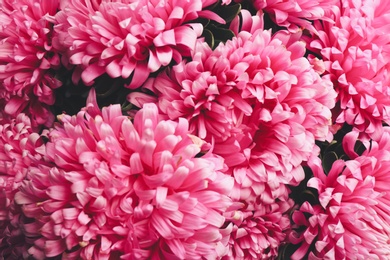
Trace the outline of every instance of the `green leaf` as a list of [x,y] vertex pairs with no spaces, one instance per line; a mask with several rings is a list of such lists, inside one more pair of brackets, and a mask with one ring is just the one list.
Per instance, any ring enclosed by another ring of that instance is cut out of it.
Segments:
[[121,108],[122,112],[126,112],[132,109],[133,108],[133,104],[126,102],[125,103],[121,105]]
[[331,169],[334,162],[339,159],[336,153],[336,152],[331,151],[331,152],[326,153],[323,158],[322,162],[323,168],[325,173],[329,173],[330,169]]
[[[233,32],[231,30],[215,26],[216,25],[209,25],[207,29],[211,31],[214,37],[215,41],[221,42],[225,42],[231,39],[235,36]],[[217,46],[217,44],[214,45]]]
[[215,41],[213,33],[209,30],[208,29],[204,29],[202,35],[205,39],[206,43],[212,48],[214,48]]
[[208,26],[210,23],[210,19],[202,18],[197,18],[197,19],[193,21],[193,22],[202,24],[204,28]]
[[241,5],[239,4],[236,4],[232,5],[221,5],[217,11],[216,13],[222,17],[226,22],[227,23],[231,22],[240,12],[241,10]]

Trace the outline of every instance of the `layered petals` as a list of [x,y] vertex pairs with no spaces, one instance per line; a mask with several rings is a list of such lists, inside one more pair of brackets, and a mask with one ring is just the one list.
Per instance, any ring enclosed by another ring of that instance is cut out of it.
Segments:
[[390,123],[389,111],[390,107],[389,84],[389,53],[390,39],[386,36],[388,31],[389,10],[383,7],[388,5],[388,1],[342,1],[341,7],[333,10],[329,15],[335,22],[315,22],[314,25],[318,31],[317,35],[309,39],[308,47],[323,58],[325,67],[325,76],[334,82],[335,88],[338,93],[339,106],[334,110],[334,122],[340,125],[347,123],[367,137],[377,138],[382,132],[382,122]]
[[335,7],[339,6],[339,1],[335,0],[314,0],[316,1],[298,0],[252,0],[254,7],[258,10],[262,10],[270,15],[271,19],[279,26],[285,27],[289,30],[295,32],[306,29],[313,32],[317,30],[312,26],[312,21],[317,20],[325,20],[332,21],[327,14]]
[[50,107],[55,102],[53,90],[61,86],[62,83],[55,77],[53,70],[60,68],[60,59],[59,55],[53,48],[51,44],[53,31],[52,16],[56,13],[59,6],[59,0],[47,1],[43,0],[37,1],[33,1],[25,0],[16,2],[8,0],[2,0],[0,3],[0,17],[1,21],[0,32],[0,99],[1,109],[14,118],[22,112],[28,115],[32,120],[32,124],[36,126],[40,125],[51,126],[54,120]]
[[15,204],[14,198],[17,191],[26,177],[30,164],[34,161],[41,159],[40,149],[43,143],[38,134],[34,132],[29,118],[24,114],[19,114],[16,119],[11,119],[7,116],[0,119],[0,213],[0,258],[7,259],[19,259],[26,256],[28,247],[30,242],[25,239],[23,228],[24,217],[19,206]]
[[[293,254],[292,259],[301,259],[306,255],[311,259],[387,259],[390,255],[390,247],[388,242],[390,238],[390,200],[387,183],[390,179],[389,165],[390,137],[387,127],[383,136],[378,140],[372,141],[372,148],[370,147],[360,156],[356,155],[352,160],[345,161],[339,160],[334,163],[329,173],[325,176],[319,160],[312,162],[311,167],[315,176],[308,181],[308,186],[318,191],[318,204],[312,205],[306,202],[293,214],[293,220],[297,226],[304,227],[304,231],[292,234],[291,241],[295,243],[301,243],[300,248]],[[350,133],[344,141],[352,141],[352,144],[343,144],[346,148],[351,147],[355,144],[358,134]],[[353,154],[353,149],[347,153]]]
[[85,84],[89,85],[93,84],[95,78],[105,73],[114,78],[120,77],[127,78],[131,77],[131,82],[127,87],[132,88],[138,88],[147,79],[150,73],[157,71],[160,67],[169,65],[172,61],[180,62],[183,57],[189,57],[194,49],[196,39],[201,35],[203,29],[202,25],[197,23],[192,24],[189,22],[202,15],[203,8],[216,2],[203,0],[189,1],[170,0],[164,1],[150,0],[132,1],[127,0],[119,1],[113,1],[109,0],[97,1],[86,0],[80,1],[71,0],[63,4],[62,9],[56,16],[57,24],[55,28],[58,35],[53,40],[59,50],[63,50],[65,55],[64,62],[70,64],[77,65],[80,75],[74,73],[74,80],[78,80],[79,75]]
[[34,223],[37,227],[35,235],[41,231],[41,237],[29,250],[30,254],[40,253],[48,257],[72,255],[86,259],[97,258],[107,258],[115,256],[134,259],[200,259],[207,256],[217,258],[226,253],[226,241],[231,231],[221,228],[225,221],[223,214],[231,204],[231,200],[228,196],[233,185],[233,178],[225,174],[223,159],[210,153],[200,156],[202,144],[198,137],[188,135],[188,122],[184,119],[177,122],[160,120],[157,108],[154,104],[148,104],[135,115],[134,122],[122,114],[118,105],[97,109],[95,99],[90,95],[88,106],[75,116],[63,115],[59,117],[60,122],[49,134],[49,140],[46,146],[47,160],[53,163],[52,167],[37,165],[31,168],[29,173],[30,181],[24,183],[16,197],[18,203],[22,205],[27,216],[32,217],[39,213],[42,217]]
[[229,244],[229,254],[222,259],[273,259],[278,256],[279,247],[283,245],[287,236],[288,231],[290,228],[290,221],[288,217],[288,213],[294,203],[291,199],[287,201],[279,201],[269,205],[263,204],[258,204],[248,205],[247,209],[236,210],[230,219],[233,224],[233,229]]
[[[263,30],[263,24],[258,16],[251,17],[247,11],[243,11],[241,25],[238,18],[232,22],[232,29],[237,36],[212,50],[205,42],[198,41],[192,61],[184,61],[148,80],[144,87],[157,94],[159,110],[170,119],[177,120],[184,117],[189,121],[190,131],[209,142],[215,142],[214,152],[224,157],[231,170],[232,176],[236,172],[233,168],[247,169],[246,178],[251,181],[246,182],[250,187],[254,183],[268,183],[271,178],[275,190],[278,185],[290,184],[296,185],[303,179],[304,175],[300,164],[308,158],[315,149],[315,140],[331,140],[329,129],[331,114],[330,110],[335,104],[336,94],[330,81],[321,78],[304,56],[305,52],[305,43],[300,40],[302,34],[293,34],[287,31],[280,31],[273,35],[271,31]],[[128,100],[134,100],[139,94],[131,93]],[[137,105],[142,106],[142,99],[137,99]],[[236,28],[243,28],[240,32],[235,32]],[[237,180],[240,184],[244,185],[241,180]],[[259,196],[257,191],[253,197]]]

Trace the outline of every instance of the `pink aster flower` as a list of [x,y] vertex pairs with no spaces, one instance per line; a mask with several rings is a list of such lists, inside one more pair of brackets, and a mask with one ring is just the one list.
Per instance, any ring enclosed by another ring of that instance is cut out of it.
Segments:
[[318,35],[310,39],[310,48],[323,58],[327,75],[334,83],[338,96],[339,106],[335,111],[335,122],[339,124],[348,123],[361,132],[375,138],[382,134],[382,122],[390,123],[390,101],[389,52],[390,40],[387,36],[389,31],[387,19],[390,14],[386,1],[343,1],[340,9],[335,9],[332,15],[333,23],[325,21],[321,23],[315,23],[315,27],[318,31]]
[[317,0],[313,1],[301,0],[252,0],[254,7],[258,10],[262,10],[270,15],[272,20],[278,25],[285,27],[294,32],[300,30],[307,29],[315,33],[316,29],[312,25],[312,20],[330,20],[326,15],[330,10],[339,5],[339,0]]
[[244,259],[274,259],[278,254],[278,249],[285,242],[287,231],[290,227],[290,221],[288,215],[287,215],[293,204],[292,200],[287,201],[278,201],[268,205],[255,203],[255,204],[248,206],[244,209],[235,211],[229,220],[234,223],[232,232],[229,243],[229,254],[222,259],[235,259],[239,260]]
[[[183,56],[191,56],[196,40],[202,33],[202,25],[188,23],[201,16],[224,22],[220,17],[209,11],[202,10],[203,8],[216,2],[215,0],[196,0],[192,1],[172,0],[161,1],[157,0],[142,0],[138,1],[124,0],[119,1],[103,0],[85,0],[81,1],[71,0],[63,4],[62,9],[57,16],[56,31],[60,34],[54,40],[60,48],[65,48],[68,62],[78,66],[84,84],[91,85],[95,78],[105,73],[114,78],[121,77],[126,78],[133,77],[128,88],[137,88],[145,81],[151,72],[157,71],[160,67],[169,65],[172,61],[180,62]],[[74,73],[74,80],[78,80],[78,75]]]
[[[329,139],[329,128],[331,116],[330,108],[334,106],[336,95],[329,80],[323,80],[304,56],[306,44],[300,40],[300,34],[292,34],[287,31],[281,31],[273,35],[268,31],[264,31],[260,16],[251,17],[248,12],[243,12],[243,22],[240,26],[237,20],[232,23],[233,30],[242,27],[241,32],[235,31],[237,36],[213,50],[205,43],[198,41],[192,61],[184,61],[162,72],[155,78],[148,80],[145,87],[156,93],[160,112],[175,121],[182,117],[188,119],[191,132],[209,142],[215,141],[214,152],[224,157],[229,167],[240,167],[240,170],[252,175],[251,182],[247,182],[250,187],[255,182],[277,183],[298,184],[305,177],[300,164],[312,154],[315,140]],[[138,105],[142,106],[142,101],[149,99],[137,93],[129,94],[129,101],[136,100]]]
[[368,146],[366,151],[360,156],[353,152],[353,147],[359,134],[355,132],[348,134],[343,142],[347,152],[353,159],[346,162],[339,160],[334,163],[329,173],[325,176],[319,159],[311,164],[314,176],[307,184],[318,191],[319,205],[311,205],[306,201],[299,210],[294,213],[293,220],[298,225],[306,227],[305,231],[292,237],[292,241],[296,243],[302,243],[300,247],[294,254],[292,259],[302,259],[312,244],[314,246],[309,253],[309,259],[388,259],[390,255],[390,195],[388,191],[388,184],[390,180],[390,156],[390,129],[386,128],[382,137],[376,141],[372,141],[372,149]]
[[4,111],[15,118],[22,111],[32,118],[32,125],[44,125],[49,126],[54,122],[54,117],[50,111],[50,107],[54,102],[54,97],[53,90],[62,84],[54,77],[52,69],[59,69],[60,61],[58,54],[54,52],[51,45],[52,29],[52,24],[48,18],[56,13],[60,2],[56,0],[50,1],[41,0],[37,1],[21,0],[23,1],[0,0],[0,17],[1,21],[0,32],[0,98],[5,104]]
[[221,228],[225,221],[223,214],[231,204],[231,200],[228,196],[233,185],[233,179],[224,173],[223,159],[209,152],[199,158],[202,142],[196,137],[188,134],[188,122],[183,119],[176,122],[159,119],[157,107],[153,104],[148,104],[136,114],[133,122],[128,117],[121,115],[120,105],[112,105],[99,110],[94,98],[90,95],[88,107],[74,116],[63,115],[59,117],[60,122],[49,133],[46,153],[48,161],[54,163],[53,167],[38,165],[29,169],[29,181],[24,183],[16,197],[17,202],[23,206],[24,212],[28,217],[36,217],[34,234],[43,234],[29,250],[30,254],[40,257],[53,257],[58,256],[89,259],[111,258],[142,259],[199,259],[207,257],[216,259],[227,253],[226,245],[230,230]]
[[23,219],[20,208],[14,204],[14,197],[26,176],[28,167],[32,161],[40,157],[37,151],[42,144],[38,134],[34,132],[29,118],[25,114],[20,114],[14,119],[4,118],[0,120],[0,258],[5,259],[19,259],[26,256],[28,241],[25,240],[20,221]]

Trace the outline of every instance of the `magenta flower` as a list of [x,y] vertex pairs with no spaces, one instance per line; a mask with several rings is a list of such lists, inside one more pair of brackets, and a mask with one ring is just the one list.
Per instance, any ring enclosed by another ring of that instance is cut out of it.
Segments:
[[133,123],[128,117],[121,115],[120,105],[113,105],[99,110],[95,101],[90,95],[88,107],[74,116],[63,115],[59,117],[60,122],[48,133],[49,140],[46,146],[47,162],[53,162],[53,166],[38,165],[30,167],[29,176],[30,181],[24,183],[16,197],[17,202],[23,206],[24,212],[27,216],[36,218],[35,234],[43,234],[28,251],[33,255],[49,257],[58,256],[89,259],[112,258],[151,259],[200,259],[204,257],[218,258],[227,253],[226,246],[230,231],[221,227],[225,221],[223,215],[232,202],[228,196],[233,185],[233,178],[223,173],[224,169],[223,159],[209,152],[199,158],[202,142],[196,137],[188,135],[188,122],[183,119],[178,122],[160,120],[155,104],[148,104],[136,114]]
[[329,173],[325,176],[319,159],[310,163],[315,177],[308,181],[308,186],[318,190],[319,205],[311,205],[306,201],[299,210],[294,213],[293,220],[298,225],[306,227],[305,231],[299,234],[297,233],[290,238],[296,243],[302,243],[300,247],[294,254],[292,259],[302,259],[311,245],[315,246],[309,253],[309,259],[388,259],[390,255],[390,246],[388,242],[390,238],[390,195],[388,191],[388,184],[390,180],[390,156],[390,129],[386,128],[384,133],[380,140],[374,141],[360,157],[352,151],[359,133],[353,132],[348,134],[343,141],[346,151],[353,159],[346,162],[339,160],[334,163]]
[[196,39],[201,35],[203,28],[201,24],[188,23],[200,16],[221,20],[219,16],[207,11],[202,11],[203,8],[216,2],[216,0],[197,0],[191,1],[171,0],[167,1],[147,0],[134,1],[126,0],[117,1],[105,0],[88,0],[80,1],[70,0],[63,4],[62,9],[57,16],[56,31],[60,34],[54,40],[57,44],[59,49],[65,49],[68,62],[77,66],[81,75],[74,74],[74,81],[80,76],[84,83],[88,85],[93,84],[94,79],[105,73],[114,78],[121,77],[126,78],[133,77],[128,88],[137,88],[145,81],[151,72],[155,72],[162,66],[166,66],[173,61],[180,62],[183,56],[190,57],[194,47]]
[[[144,87],[156,92],[160,111],[170,119],[175,120],[182,118],[188,119],[191,133],[215,144],[214,152],[224,157],[234,176],[238,170],[241,180],[246,179],[249,188],[253,188],[255,184],[273,183],[275,191],[282,184],[297,184],[305,177],[300,164],[312,154],[315,140],[323,140],[331,138],[329,131],[331,115],[330,109],[334,106],[336,95],[329,80],[323,80],[304,57],[305,45],[300,39],[300,34],[292,34],[283,30],[271,36],[271,31],[264,31],[260,16],[251,17],[248,12],[243,12],[244,22],[240,25],[237,20],[232,23],[232,29],[242,27],[242,32],[235,32],[238,36],[213,50],[200,40],[196,46],[193,61],[184,61],[161,73],[155,78],[148,80]],[[128,100],[142,107],[142,102],[150,99],[138,93],[131,93]],[[254,197],[261,195],[257,191]],[[241,168],[234,171],[234,167]]]
[[33,132],[30,119],[25,114],[20,114],[14,119],[10,119],[6,117],[0,120],[0,258],[5,259],[19,259],[26,256],[28,243],[24,238],[21,220],[23,219],[20,208],[14,204],[14,197],[26,176],[29,166],[32,160],[37,160],[40,156],[38,152],[42,142],[37,133]]
[[322,57],[325,62],[326,76],[333,81],[338,95],[339,107],[335,111],[335,122],[340,125],[347,123],[366,135],[376,138],[382,134],[382,122],[390,123],[389,60],[389,51],[390,41],[388,37],[388,25],[387,18],[390,13],[388,8],[384,8],[388,3],[369,1],[360,2],[352,1],[342,1],[342,7],[335,9],[331,17],[335,22],[329,22],[315,23],[315,27],[319,33],[310,40],[310,48]]
[[61,86],[61,82],[56,79],[52,70],[60,67],[60,59],[57,53],[53,49],[51,45],[52,29],[52,23],[49,21],[51,16],[55,14],[60,2],[56,0],[50,1],[43,0],[35,1],[24,0],[20,1],[2,0],[0,3],[0,17],[1,21],[0,32],[0,99],[5,103],[3,108],[7,114],[15,118],[19,113],[24,112],[30,117],[34,126],[39,125],[43,125],[50,126],[54,120],[50,107],[54,102],[54,98],[53,89]]

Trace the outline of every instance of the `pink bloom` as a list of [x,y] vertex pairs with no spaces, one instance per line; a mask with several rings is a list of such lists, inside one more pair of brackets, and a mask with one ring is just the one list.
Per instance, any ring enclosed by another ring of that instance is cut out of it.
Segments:
[[24,238],[21,222],[23,218],[20,208],[14,204],[14,197],[26,176],[28,167],[32,160],[38,159],[39,155],[37,151],[38,147],[42,144],[38,134],[33,132],[30,120],[25,114],[19,114],[16,119],[4,118],[0,120],[0,258],[5,259],[18,259],[27,254],[28,243]]
[[[240,25],[237,20],[232,23],[233,30],[238,36],[213,50],[200,40],[196,46],[192,61],[184,61],[161,73],[155,78],[148,80],[144,87],[156,92],[160,111],[170,119],[177,120],[183,117],[189,120],[190,132],[210,142],[215,141],[214,152],[224,157],[229,168],[240,167],[234,173],[239,170],[242,177],[235,179],[243,185],[242,181],[251,175],[246,185],[253,187],[255,182],[261,185],[272,182],[275,188],[282,184],[297,184],[305,177],[300,164],[312,154],[315,140],[323,140],[331,138],[329,127],[331,116],[330,108],[334,106],[336,95],[329,80],[323,80],[304,57],[305,45],[300,39],[300,34],[292,34],[286,31],[280,31],[272,36],[271,31],[264,31],[260,16],[251,17],[248,12],[243,12],[244,22]],[[149,100],[132,92],[128,100],[136,99],[139,105],[142,106],[142,100]],[[238,27],[243,27],[241,32],[235,31]]]
[[285,27],[291,31],[296,32],[299,30],[307,29],[313,32],[317,31],[312,25],[312,20],[330,20],[326,15],[330,10],[339,4],[339,0],[310,0],[312,1],[304,0],[252,0],[254,7],[258,10],[262,10],[270,15],[271,18],[277,25]]
[[346,151],[353,159],[346,162],[339,160],[334,163],[329,173],[325,176],[319,159],[311,164],[314,176],[307,184],[318,191],[319,205],[311,205],[306,201],[299,210],[294,213],[293,220],[298,225],[306,227],[305,231],[292,237],[292,241],[296,243],[303,243],[293,256],[293,259],[301,259],[306,253],[310,246],[315,246],[309,253],[309,259],[388,259],[390,255],[390,247],[389,243],[390,237],[390,195],[388,191],[388,184],[390,180],[390,129],[386,128],[384,133],[380,140],[372,141],[371,148],[368,146],[366,151],[360,156],[354,153],[353,149],[358,133],[353,132],[347,135],[343,141]]
[[[85,84],[89,85],[93,84],[94,79],[105,73],[114,78],[120,77],[127,78],[131,77],[129,88],[137,88],[146,80],[151,72],[157,71],[160,67],[169,65],[172,61],[180,62],[183,56],[189,57],[194,48],[196,39],[201,35],[203,28],[201,24],[194,24],[188,23],[200,16],[216,19],[221,22],[221,18],[210,12],[202,11],[203,8],[216,2],[215,0],[196,0],[192,1],[172,0],[161,1],[157,0],[141,0],[137,1],[125,0],[118,1],[104,0],[85,0],[81,1],[71,0],[63,4],[62,9],[56,17],[57,21],[56,30],[59,34],[54,40],[60,49],[65,48],[68,62],[78,66],[81,78]],[[78,80],[79,75],[74,74],[74,80]]]
[[274,259],[278,254],[278,250],[285,240],[287,231],[290,227],[290,221],[287,214],[293,204],[293,200],[275,202],[269,205],[259,204],[253,204],[245,209],[236,211],[230,220],[234,223],[231,237],[229,242],[230,248],[228,255],[222,259],[233,259],[237,260],[244,259]]
[[325,62],[326,76],[333,81],[338,95],[339,106],[335,111],[335,122],[339,124],[348,123],[361,132],[373,137],[381,136],[382,130],[382,122],[390,123],[390,97],[389,54],[390,40],[388,36],[388,18],[390,14],[386,1],[342,1],[342,7],[335,9],[331,17],[336,22],[332,23],[327,21],[315,23],[315,27],[319,33],[310,40],[310,48],[322,57]]
[[23,112],[27,114],[32,120],[32,125],[44,125],[49,126],[54,122],[54,117],[50,110],[50,105],[53,105],[54,99],[53,89],[58,88],[61,84],[54,76],[52,69],[58,69],[60,64],[60,59],[57,53],[54,52],[51,45],[52,29],[52,25],[49,21],[48,17],[55,14],[59,5],[58,0],[48,1],[43,0],[35,1],[24,0],[20,1],[0,0],[0,17],[1,21],[0,32],[0,98],[6,103],[4,108],[5,112],[14,117]]
[[178,122],[160,120],[155,104],[148,104],[136,114],[133,123],[128,117],[121,115],[120,105],[113,105],[99,110],[95,101],[91,95],[87,107],[75,116],[63,115],[59,117],[60,122],[49,134],[49,141],[46,146],[47,161],[54,163],[53,167],[39,165],[30,168],[29,176],[31,180],[24,183],[16,197],[17,202],[23,205],[24,213],[31,217],[37,216],[35,234],[43,234],[28,251],[34,255],[50,257],[70,255],[74,258],[95,259],[122,258],[141,259],[200,259],[204,257],[217,258],[227,253],[226,245],[230,230],[221,228],[225,221],[223,214],[232,203],[228,195],[233,185],[233,179],[224,173],[223,159],[208,152],[204,156],[198,157],[203,142],[196,137],[188,135],[188,122],[183,119]]

